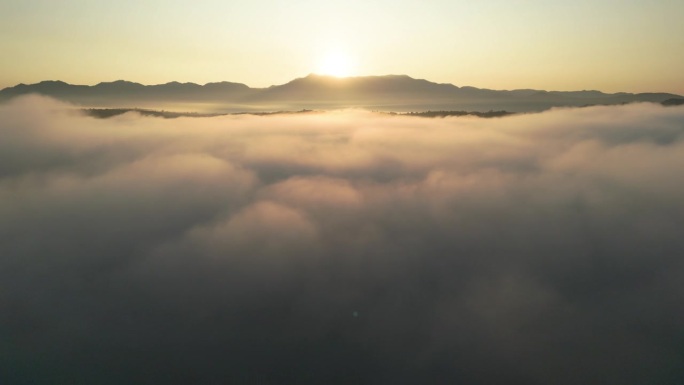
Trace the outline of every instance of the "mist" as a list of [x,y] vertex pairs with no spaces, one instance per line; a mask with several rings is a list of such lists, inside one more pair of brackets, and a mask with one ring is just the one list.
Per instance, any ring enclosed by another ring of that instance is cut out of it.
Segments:
[[684,108],[649,104],[565,109],[493,119],[462,117],[427,119],[351,110],[289,115],[162,119],[130,113],[108,119],[88,118],[71,105],[31,95],[0,106],[0,382],[10,384],[96,383],[215,384],[235,383],[276,384],[680,384],[684,379],[684,257]]

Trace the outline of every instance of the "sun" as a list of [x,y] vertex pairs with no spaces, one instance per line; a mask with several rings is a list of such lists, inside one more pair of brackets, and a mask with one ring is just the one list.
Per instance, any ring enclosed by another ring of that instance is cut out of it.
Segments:
[[323,75],[328,75],[338,77],[347,77],[353,75],[355,64],[351,57],[342,51],[331,51],[324,55],[318,64],[317,73]]

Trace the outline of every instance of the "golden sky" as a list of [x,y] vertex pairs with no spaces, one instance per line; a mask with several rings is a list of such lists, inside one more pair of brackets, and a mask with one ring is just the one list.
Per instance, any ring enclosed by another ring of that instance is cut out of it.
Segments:
[[78,0],[3,0],[0,5],[0,87],[46,80],[61,80],[82,85],[122,79],[151,84],[173,81],[189,82],[235,81],[258,87],[280,84],[313,72],[347,75],[405,74],[438,82],[497,89],[532,88],[554,90],[597,89],[610,92],[622,91],[633,92],[661,91],[684,94],[684,1],[678,0],[577,0],[570,2],[531,0],[456,1],[452,0],[279,1],[271,0],[231,1],[128,0],[112,1]]

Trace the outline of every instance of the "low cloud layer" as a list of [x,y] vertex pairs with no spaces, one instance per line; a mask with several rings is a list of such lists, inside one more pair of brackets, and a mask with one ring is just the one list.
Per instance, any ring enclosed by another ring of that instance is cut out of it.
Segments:
[[684,108],[646,104],[569,109],[497,119],[461,118],[425,119],[353,111],[285,116],[238,116],[171,119],[145,118],[132,113],[103,121],[88,117],[51,99],[28,97],[0,106],[0,382],[10,384],[60,383],[251,384],[678,384],[684,382],[684,178]]

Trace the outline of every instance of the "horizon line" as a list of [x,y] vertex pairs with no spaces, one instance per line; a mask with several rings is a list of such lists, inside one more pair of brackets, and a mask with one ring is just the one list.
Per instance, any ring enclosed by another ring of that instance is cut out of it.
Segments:
[[229,83],[239,85],[243,85],[251,89],[267,89],[273,87],[285,85],[297,80],[309,78],[313,76],[343,81],[348,79],[369,78],[404,77],[420,81],[426,81],[434,84],[443,85],[450,85],[459,88],[474,88],[483,90],[504,91],[516,91],[527,90],[553,92],[600,92],[606,94],[631,94],[636,95],[640,94],[657,93],[669,94],[682,97],[684,94],[679,94],[663,91],[634,92],[624,91],[611,92],[598,89],[591,89],[559,90],[531,88],[513,88],[509,89],[491,88],[484,88],[468,85],[464,85],[460,86],[453,83],[445,83],[437,82],[422,78],[415,78],[407,74],[362,75],[339,76],[312,72],[304,76],[296,77],[283,83],[278,83],[263,87],[254,87],[242,82],[228,80],[212,81],[205,83],[173,80],[163,83],[149,84],[124,79],[120,78],[112,81],[102,81],[92,84],[84,84],[72,83],[59,79],[48,79],[33,83],[27,83],[21,82],[14,85],[5,87],[0,89],[2,91],[20,86],[30,86],[49,82],[58,83],[62,83],[73,86],[77,86],[94,87],[103,84],[110,84],[122,82],[141,85],[146,87],[153,86],[167,85],[175,83],[183,85],[189,84],[203,86],[214,84]]

